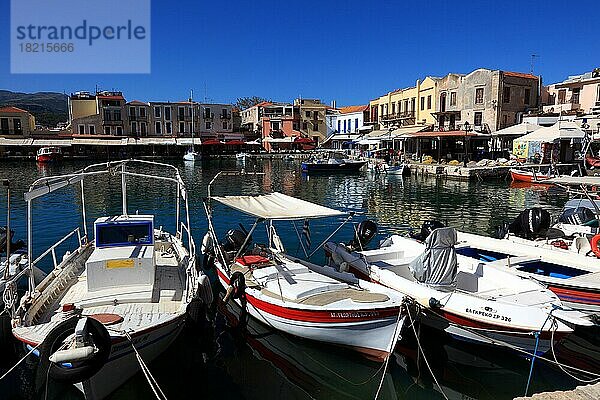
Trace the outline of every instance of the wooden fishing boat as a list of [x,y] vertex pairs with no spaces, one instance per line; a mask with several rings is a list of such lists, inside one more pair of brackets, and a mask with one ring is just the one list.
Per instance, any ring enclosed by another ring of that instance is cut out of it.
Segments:
[[515,181],[534,183],[542,182],[553,177],[549,174],[532,171],[512,168],[509,171],[511,175],[512,180]]
[[[209,225],[209,230],[203,242],[207,255],[214,257],[214,262],[221,284],[228,289],[226,302],[232,298],[252,317],[270,327],[296,336],[326,343],[349,347],[373,359],[382,360],[391,353],[399,336],[404,319],[402,308],[403,297],[393,291],[356,278],[350,274],[339,273],[331,268],[317,265],[286,254],[273,222],[303,220],[344,215],[341,212],[275,192],[267,195],[211,197],[204,203]],[[255,222],[249,232],[230,230],[223,241],[218,239],[213,222],[212,202],[217,202],[256,218]],[[264,224],[267,229],[267,244],[250,246],[257,224]]]
[[43,147],[38,150],[36,157],[36,161],[39,163],[46,163],[57,162],[62,160],[63,156],[62,151],[60,147]]
[[[187,192],[177,169],[170,165],[146,161],[129,160],[92,165],[76,173],[36,180],[25,195],[28,207],[28,265],[24,272],[29,274],[28,290],[11,311],[13,335],[40,358],[35,386],[40,389],[47,377],[76,384],[88,399],[103,399],[141,369],[148,373],[147,363],[166,350],[182,329],[187,314],[196,314],[213,299],[208,278],[196,268],[195,249],[189,223]],[[32,210],[34,200],[71,185],[78,185],[81,189],[82,228],[77,227],[36,258],[33,257]],[[137,177],[173,184],[177,194],[174,233],[155,227],[153,215],[129,214],[127,204],[127,180]],[[100,217],[93,222],[94,231],[88,233],[85,202],[85,184],[92,186],[87,180],[100,175],[121,175],[122,211],[121,215]],[[50,255],[53,268],[50,274],[39,282],[31,272],[39,263]],[[61,257],[57,252],[71,242],[77,242]],[[162,170],[160,176],[144,172],[142,167]]]

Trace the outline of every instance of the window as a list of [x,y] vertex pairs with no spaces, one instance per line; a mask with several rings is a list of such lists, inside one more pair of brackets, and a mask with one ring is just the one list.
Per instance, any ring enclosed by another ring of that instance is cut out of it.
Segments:
[[179,108],[178,106],[178,118],[179,120],[183,120],[185,116],[185,107],[180,106]]
[[112,119],[112,115],[109,109],[104,109],[103,114],[105,122],[106,121],[111,121]]
[[600,102],[600,84],[598,84],[597,87],[597,91],[596,102]]
[[109,126],[105,126],[104,129],[104,134],[107,135],[111,135],[111,127]]
[[137,122],[133,121],[131,123],[131,132],[132,134],[136,134],[138,133],[137,130]]
[[358,131],[359,127],[359,120],[357,117],[355,120],[355,131]]
[[475,112],[474,117],[474,125],[477,126],[481,126],[482,124],[482,112]]
[[456,106],[457,95],[456,92],[451,92],[450,95],[450,106]]
[[134,117],[134,119],[136,115],[136,111],[135,107],[129,107],[129,115],[130,117]]
[[114,117],[114,121],[120,121],[122,120],[121,115],[121,110],[114,110],[113,115]]
[[123,128],[121,126],[117,126],[116,129],[116,135],[120,136],[123,135]]
[[211,117],[211,109],[207,107],[205,108],[204,109],[204,119],[210,119]]
[[308,124],[305,122],[303,122],[302,125],[302,129],[306,131],[307,129],[308,131]]
[[93,135],[93,134],[97,133],[95,131],[95,126],[93,125],[88,125],[89,134]]
[[337,129],[338,133],[341,133],[341,121],[338,120],[337,123]]
[[580,89],[578,88],[574,88],[572,91],[571,103],[574,104],[579,104]]
[[503,116],[503,126],[507,126],[508,120],[508,116],[509,115],[505,114]]
[[408,106],[409,108],[409,103],[408,99],[404,101],[404,110],[406,114],[409,111]]
[[157,121],[155,124],[155,133],[158,134],[162,134],[162,126],[161,122]]
[[[78,133],[83,135],[84,133],[85,135],[85,126],[83,125],[78,125]],[[6,119],[7,123],[7,130],[8,128],[8,119]],[[5,119],[3,117],[2,121],[3,123]],[[4,131],[4,127],[3,125],[3,129]]]
[[153,245],[153,227],[151,222],[147,222],[119,224],[109,223],[97,223],[95,235],[96,239],[96,244],[98,247],[107,246],[147,245]]
[[344,133],[348,132],[347,131],[347,122],[348,121],[344,120]]
[[211,128],[212,130],[212,123],[210,122],[206,122],[206,129],[210,130]]
[[503,103],[510,103],[511,93],[511,88],[506,86],[503,89]]
[[147,127],[145,122],[141,122],[140,127],[140,134],[144,136],[147,134]]
[[22,134],[22,128],[21,119],[19,118],[14,118],[13,121],[13,125],[15,134]]
[[306,111],[305,114],[306,118],[310,118],[311,116],[311,111]]
[[395,114],[396,110],[395,109],[395,104],[394,102],[392,103],[391,112],[393,114]]
[[222,125],[223,129],[228,129],[228,123],[227,121],[223,121]]
[[142,117],[146,117],[146,111],[145,107],[139,107],[139,116]]
[[384,105],[380,105],[380,110],[381,108],[380,113],[382,117],[384,114]]
[[432,97],[433,96],[429,95],[427,97],[427,108],[429,111],[432,107]]
[[424,110],[425,108],[425,97],[421,97],[420,102],[420,110]]
[[475,104],[483,104],[484,92],[484,88],[476,88],[475,95]]
[[318,131],[319,129],[319,125],[318,121],[314,122],[313,123],[313,130]]
[[228,113],[226,108],[223,108],[222,110],[222,114],[221,114],[224,119],[228,118]]
[[165,106],[164,112],[165,118],[165,120],[171,120],[171,107],[169,106],[170,107]]
[[155,118],[161,118],[161,108],[159,106],[155,106],[154,109],[154,114]]
[[413,97],[411,100],[411,111],[414,115],[414,111],[416,110],[416,97]]
[[524,103],[525,105],[529,105],[530,103],[530,94],[531,90],[529,88],[525,88],[524,93]]
[[179,133],[185,133],[185,122],[179,122]]
[[[172,126],[171,122],[166,122],[165,125],[165,133],[167,134],[171,134],[172,132]],[[166,113],[165,116],[166,118]]]
[[564,104],[566,99],[566,89],[560,89],[558,93],[558,104]]

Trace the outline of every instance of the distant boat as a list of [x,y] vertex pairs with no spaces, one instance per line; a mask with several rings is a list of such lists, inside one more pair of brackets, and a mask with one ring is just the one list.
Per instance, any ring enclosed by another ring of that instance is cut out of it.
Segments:
[[309,173],[326,172],[358,172],[368,161],[336,158],[328,158],[321,160],[307,160],[306,162],[302,162],[301,167],[303,172]]
[[192,98],[193,93],[191,90],[190,94],[191,116],[191,132],[192,142],[190,147],[186,153],[183,157],[183,161],[192,161],[201,160],[201,153],[196,152],[194,149],[194,106]]
[[237,153],[236,156],[236,160],[238,161],[245,162],[247,158],[250,156],[246,153],[242,153]]
[[541,182],[550,179],[552,176],[548,173],[544,173],[532,171],[511,168],[510,170],[511,177],[513,181],[516,181],[534,183]]
[[45,163],[56,162],[62,160],[63,156],[62,151],[60,147],[43,147],[38,150],[36,157],[37,162],[41,163]]

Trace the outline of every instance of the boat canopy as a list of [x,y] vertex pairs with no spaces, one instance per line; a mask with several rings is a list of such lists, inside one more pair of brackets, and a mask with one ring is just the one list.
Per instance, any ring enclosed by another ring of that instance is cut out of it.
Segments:
[[249,215],[269,220],[292,220],[327,217],[345,215],[343,212],[289,196],[278,192],[274,192],[266,195],[250,196],[235,196],[213,197],[211,198],[225,205]]
[[551,178],[545,181],[547,183],[566,186],[596,186],[600,187],[600,176],[560,176],[558,177]]

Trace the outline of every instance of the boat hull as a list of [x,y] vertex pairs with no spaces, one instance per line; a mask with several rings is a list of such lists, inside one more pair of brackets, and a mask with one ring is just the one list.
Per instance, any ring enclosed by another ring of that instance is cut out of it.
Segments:
[[514,169],[510,169],[511,177],[513,181],[521,182],[534,183],[542,182],[551,178],[549,175]]
[[353,172],[357,172],[366,164],[366,160],[365,162],[355,162],[339,164],[329,164],[325,163],[321,164],[313,163],[302,163],[301,167],[303,172],[310,173],[334,173]]
[[45,154],[41,155],[37,155],[35,160],[39,163],[50,163],[57,162],[62,160],[62,154]]
[[[366,356],[367,358],[380,361],[384,359],[393,351],[392,338],[395,343],[399,335],[404,316],[399,319],[400,307],[390,307],[381,309],[345,310],[326,309],[312,310],[284,307],[258,299],[246,291],[246,307],[249,315],[269,327],[295,336],[326,343],[348,347]],[[223,271],[218,268],[218,274],[222,285],[228,287],[229,280]],[[235,299],[238,306],[243,307],[241,300]]]

